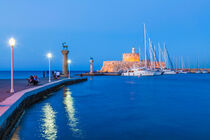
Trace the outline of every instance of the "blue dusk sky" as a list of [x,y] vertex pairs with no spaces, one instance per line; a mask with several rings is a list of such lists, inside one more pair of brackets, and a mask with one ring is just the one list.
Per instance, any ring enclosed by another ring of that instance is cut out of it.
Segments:
[[72,59],[72,70],[89,70],[89,57],[94,57],[94,69],[99,70],[105,60],[122,60],[122,53],[131,52],[131,47],[135,46],[138,50],[139,46],[143,51],[143,22],[147,27],[147,31],[154,43],[161,43],[165,42],[172,59],[181,57],[182,56],[186,65],[192,67],[196,67],[198,59],[200,67],[210,67],[210,0],[32,0],[0,0],[0,70],[10,70],[10,48],[8,44],[9,37],[15,37],[17,44],[14,49],[15,70],[48,70],[48,60],[45,53],[52,52],[53,56],[52,61],[52,69],[62,69],[62,64],[61,43],[66,41],[69,46],[70,52],[69,57]]

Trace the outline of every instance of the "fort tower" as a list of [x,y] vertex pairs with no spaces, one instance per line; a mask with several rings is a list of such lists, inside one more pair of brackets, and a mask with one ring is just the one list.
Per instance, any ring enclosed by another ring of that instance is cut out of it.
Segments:
[[123,56],[123,61],[126,62],[139,62],[139,53],[135,53],[135,48],[132,48],[132,53],[124,53]]

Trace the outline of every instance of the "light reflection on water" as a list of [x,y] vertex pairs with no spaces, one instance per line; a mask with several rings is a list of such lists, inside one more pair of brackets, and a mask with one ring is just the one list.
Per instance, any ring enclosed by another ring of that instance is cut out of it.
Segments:
[[11,138],[11,140],[20,140],[19,134],[20,128],[20,126],[18,126],[15,131]]
[[44,139],[51,140],[55,140],[57,137],[57,129],[55,120],[56,118],[56,113],[53,109],[51,105],[48,103],[46,103],[45,106],[43,106],[42,110],[44,114],[43,113],[42,123],[43,121],[42,128],[42,136]]
[[68,121],[69,121],[68,125],[69,125],[71,130],[72,130],[73,135],[76,137],[82,137],[82,131],[78,128],[78,124],[79,122],[77,118],[75,116],[75,111],[76,113],[74,106],[74,100],[72,96],[71,95],[72,93],[69,88],[65,87],[64,86],[63,92],[64,98],[63,102],[65,106],[65,109],[68,115]]

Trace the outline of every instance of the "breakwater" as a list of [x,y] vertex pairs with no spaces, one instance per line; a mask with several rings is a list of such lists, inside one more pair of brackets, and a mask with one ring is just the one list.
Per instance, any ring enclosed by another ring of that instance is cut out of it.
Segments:
[[44,97],[55,91],[56,91],[63,86],[77,83],[82,82],[87,80],[87,78],[74,78],[70,79],[65,79],[57,81],[40,86],[20,91],[9,97],[7,99],[0,103],[0,139],[8,139],[10,136],[10,134],[13,130],[16,124],[22,115],[25,109],[34,103],[40,101]]

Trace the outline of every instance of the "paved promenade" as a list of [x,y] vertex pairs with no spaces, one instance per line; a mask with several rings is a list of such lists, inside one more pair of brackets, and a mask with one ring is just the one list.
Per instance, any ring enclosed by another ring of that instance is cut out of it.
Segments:
[[[37,86],[29,85],[28,84],[28,83],[26,79],[15,79],[14,82],[14,87],[15,93],[11,94],[10,91],[10,79],[0,79],[0,102],[1,102],[12,95],[19,91],[30,88],[36,87]],[[38,86],[41,85],[48,83],[48,79],[47,78],[43,79],[43,78],[38,80],[40,80],[40,84],[39,82]]]

